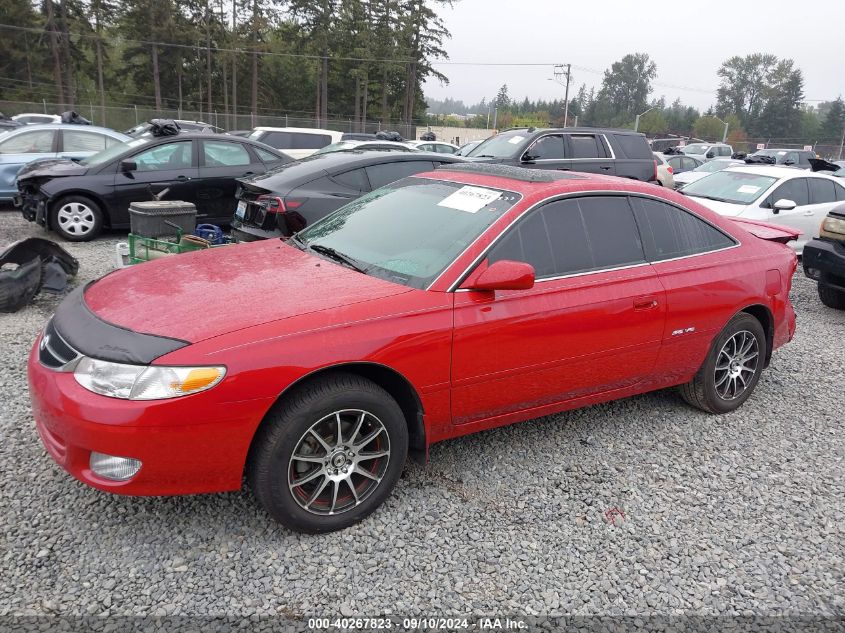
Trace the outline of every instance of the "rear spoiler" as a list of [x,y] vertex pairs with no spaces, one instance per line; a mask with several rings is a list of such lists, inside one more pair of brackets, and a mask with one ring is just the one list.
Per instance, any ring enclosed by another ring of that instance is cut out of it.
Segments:
[[793,240],[797,240],[802,233],[801,231],[790,227],[754,220],[735,217],[729,219],[748,232],[761,239],[786,244]]

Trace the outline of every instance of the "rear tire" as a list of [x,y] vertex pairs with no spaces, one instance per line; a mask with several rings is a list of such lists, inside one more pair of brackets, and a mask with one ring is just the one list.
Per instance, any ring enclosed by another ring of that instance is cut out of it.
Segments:
[[836,309],[845,310],[845,291],[843,291],[820,282],[818,285],[818,294],[821,301],[825,306]]
[[65,240],[75,242],[88,241],[96,237],[101,232],[103,223],[103,214],[98,204],[89,198],[81,195],[69,195],[61,198],[52,205],[49,218],[50,222],[50,228],[60,235]]
[[353,374],[332,374],[302,385],[271,410],[254,439],[247,466],[248,481],[258,501],[275,520],[292,530],[309,533],[323,533],[342,529],[362,520],[374,511],[390,494],[401,474],[408,451],[408,429],[402,411],[389,393],[375,383]]
[[679,387],[680,394],[688,404],[708,412],[718,414],[730,412],[740,407],[750,396],[756,386],[762,371],[767,352],[767,343],[765,333],[761,324],[756,318],[747,313],[742,312],[733,317],[714,341],[706,359],[692,381]]

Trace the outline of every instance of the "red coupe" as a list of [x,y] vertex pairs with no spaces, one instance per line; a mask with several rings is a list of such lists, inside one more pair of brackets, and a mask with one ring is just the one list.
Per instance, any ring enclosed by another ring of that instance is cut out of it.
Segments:
[[642,183],[610,177],[494,166],[454,165],[377,189],[286,240],[270,240],[171,257],[114,272],[70,295],[60,306],[31,351],[28,373],[36,427],[50,455],[74,477],[101,490],[132,495],[164,495],[239,490],[245,477],[268,513],[285,525],[305,532],[326,532],[354,524],[378,508],[394,487],[410,450],[424,454],[434,442],[573,408],[677,385],[687,402],[713,414],[733,411],[749,398],[774,350],[793,338],[796,318],[788,296],[797,259],[786,243],[798,236],[792,229],[721,217],[678,193]]

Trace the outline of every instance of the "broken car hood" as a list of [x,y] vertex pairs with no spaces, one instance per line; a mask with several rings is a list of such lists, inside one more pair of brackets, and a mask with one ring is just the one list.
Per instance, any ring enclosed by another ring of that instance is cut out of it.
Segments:
[[20,170],[17,177],[19,180],[33,178],[47,178],[73,176],[79,176],[83,175],[89,171],[87,167],[77,162],[66,159],[47,159],[29,163]]

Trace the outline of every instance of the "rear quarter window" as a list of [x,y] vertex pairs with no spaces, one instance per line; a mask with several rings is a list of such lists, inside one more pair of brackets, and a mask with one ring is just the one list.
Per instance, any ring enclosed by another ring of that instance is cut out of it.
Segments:
[[647,143],[643,135],[635,134],[611,134],[610,136],[615,142],[617,154],[621,152],[622,156],[616,156],[622,158],[653,159],[652,152]]

